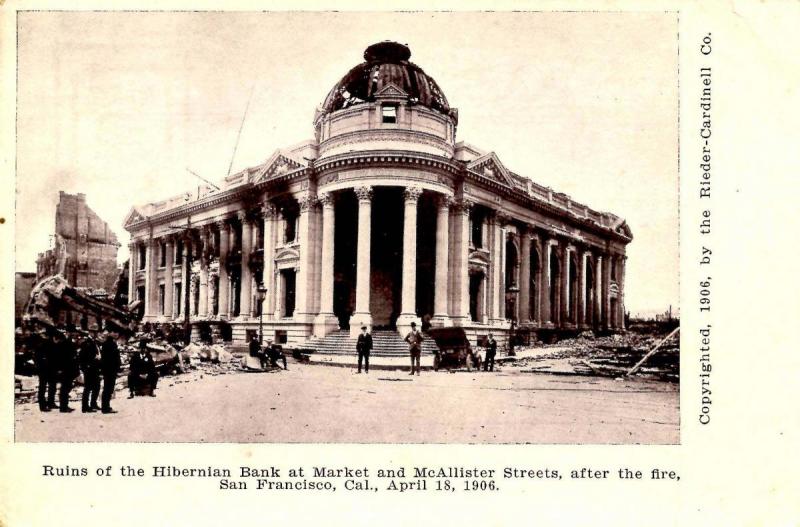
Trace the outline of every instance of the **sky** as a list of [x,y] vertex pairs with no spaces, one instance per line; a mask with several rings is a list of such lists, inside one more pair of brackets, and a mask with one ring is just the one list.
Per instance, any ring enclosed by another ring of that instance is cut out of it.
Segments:
[[627,251],[626,306],[633,314],[677,310],[679,300],[677,25],[674,13],[243,13],[29,12],[19,14],[16,205],[16,270],[35,270],[36,255],[50,246],[59,191],[86,193],[88,205],[114,229],[122,244],[118,260],[126,260],[128,236],[121,225],[132,205],[159,200],[194,189],[200,182],[189,170],[213,181],[224,178],[232,161],[233,172],[265,161],[275,150],[313,137],[312,118],[332,86],[351,68],[362,61],[363,50],[371,43],[389,39],[409,45],[413,60],[438,82],[452,106],[459,109],[458,140],[497,154],[508,169],[570,195],[575,201],[625,217],[635,236]]

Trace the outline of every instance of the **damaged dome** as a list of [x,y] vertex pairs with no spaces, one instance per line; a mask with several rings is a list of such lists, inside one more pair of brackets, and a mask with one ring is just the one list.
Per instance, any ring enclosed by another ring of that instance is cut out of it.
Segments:
[[434,79],[425,73],[420,67],[409,61],[411,54],[410,50],[406,45],[394,42],[384,41],[370,46],[363,52],[365,61],[351,69],[331,90],[323,103],[322,112],[326,114],[358,104],[373,101],[374,95],[387,85],[392,84],[401,89],[407,94],[410,103],[419,104],[448,116],[455,118],[455,113],[450,107],[445,96]]

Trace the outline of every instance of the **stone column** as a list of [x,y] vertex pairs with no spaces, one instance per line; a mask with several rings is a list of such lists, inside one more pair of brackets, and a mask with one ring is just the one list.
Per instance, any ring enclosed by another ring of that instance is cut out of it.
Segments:
[[542,324],[550,323],[554,324],[556,320],[553,307],[550,302],[551,290],[557,284],[551,284],[553,278],[552,273],[551,262],[553,257],[553,253],[557,244],[556,240],[550,239],[543,243],[542,283],[540,290],[541,318],[540,320]]
[[544,288],[543,281],[544,272],[543,269],[544,266],[543,261],[544,259],[543,254],[543,246],[540,239],[537,237],[535,241],[536,243],[538,264],[536,274],[534,278],[536,286],[536,294],[538,295],[538,299],[535,305],[535,313],[532,313],[532,318],[541,326],[543,322],[542,313],[542,299],[541,295]]
[[252,251],[252,225],[250,220],[248,219],[245,211],[242,211],[237,215],[242,224],[241,259],[240,307],[239,312],[241,318],[248,318],[251,316],[252,302],[252,273],[249,265],[250,255]]
[[[190,293],[191,273],[191,260],[190,256],[192,252],[192,243],[191,234],[187,233],[184,237],[184,250],[182,268],[182,275],[181,298],[180,298],[182,318],[190,317],[191,313],[192,305]],[[189,295],[189,301],[188,306],[186,300]]]
[[357,262],[356,269],[356,306],[350,322],[350,334],[354,337],[360,333],[360,326],[367,326],[371,331],[372,321],[370,309],[371,237],[371,208],[372,186],[362,186],[355,189],[358,200]]
[[300,212],[298,218],[298,230],[297,235],[299,242],[299,268],[297,273],[296,284],[295,320],[310,321],[308,317],[311,312],[310,297],[313,287],[311,283],[313,275],[313,267],[314,242],[312,229],[314,209],[316,205],[316,197],[308,195],[299,199]]
[[173,317],[173,288],[174,290],[173,277],[174,251],[174,241],[172,236],[168,236],[166,239],[165,248],[166,252],[165,277],[164,313],[167,320],[171,320]]
[[530,285],[531,281],[530,272],[531,263],[530,259],[531,245],[530,235],[525,228],[520,228],[520,254],[519,293],[519,303],[518,307],[519,319],[519,324],[527,324],[532,318],[530,311]]
[[230,281],[227,268],[227,261],[230,248],[230,227],[226,220],[221,220],[216,223],[220,233],[219,262],[219,286],[218,291],[219,313],[219,317],[223,319],[229,317],[230,309],[229,291]]
[[570,291],[569,272],[570,257],[571,249],[564,244],[562,244],[560,253],[561,261],[560,298],[560,316],[559,321],[562,328],[568,323],[570,323],[569,314]]
[[625,324],[625,316],[624,293],[625,269],[626,261],[627,257],[621,255],[618,259],[618,307],[619,311],[618,320],[618,329],[626,329]]
[[199,252],[200,260],[199,283],[199,291],[198,316],[205,317],[208,315],[208,278],[209,274],[208,270],[209,258],[209,234],[208,227],[202,227],[201,234]]
[[136,263],[136,258],[138,251],[138,245],[132,241],[129,245],[129,270],[128,293],[128,305],[136,299],[136,272],[137,268]]
[[609,329],[612,329],[613,318],[611,310],[611,282],[612,260],[614,256],[610,254],[606,254],[605,261],[607,262],[605,268],[603,275],[604,275],[604,282],[603,286],[604,290],[604,295],[603,299],[604,307],[604,326]]
[[577,285],[578,289],[577,294],[577,300],[576,323],[579,328],[585,327],[586,309],[586,254],[585,250],[581,249],[576,254],[578,255],[577,276]]
[[503,223],[503,219],[499,214],[495,214],[493,222],[493,245],[491,250],[492,284],[491,282],[492,306],[492,314],[493,322],[497,323],[505,321],[504,312],[504,274],[503,247],[505,240],[505,231]]
[[413,321],[419,326],[421,322],[416,315],[416,283],[417,261],[417,220],[418,202],[422,191],[421,187],[410,186],[405,188],[404,195],[403,261],[402,278],[401,313],[397,321],[398,330],[402,334],[406,334],[410,329],[410,325]]
[[449,217],[452,198],[446,195],[440,195],[437,210],[435,268],[434,299],[434,314],[432,323],[437,326],[449,325],[448,309],[447,305],[449,290],[448,286],[449,276]]
[[323,193],[319,195],[319,200],[322,206],[322,220],[320,302],[320,311],[314,322],[314,336],[322,337],[338,328],[338,320],[334,313],[334,252],[335,230],[335,196],[331,193]]
[[155,286],[153,276],[154,253],[153,249],[155,241],[151,238],[146,244],[145,265],[145,297],[144,295],[145,307],[144,314],[145,318],[149,319],[155,315],[156,311],[153,300],[153,290]]
[[454,323],[463,325],[470,321],[469,302],[469,253],[470,227],[469,218],[473,203],[467,199],[463,198],[455,206],[454,223],[454,259],[452,267],[454,274],[453,284],[454,288],[455,308],[450,318]]
[[595,262],[595,305],[594,322],[598,327],[602,327],[603,313],[604,312],[603,305],[603,273],[604,263],[602,255],[598,255]]
[[262,203],[262,215],[264,224],[263,228],[264,232],[263,243],[263,258],[264,258],[262,279],[267,291],[262,307],[262,312],[265,320],[270,320],[274,318],[275,281],[275,272],[274,261],[275,245],[274,226],[277,213],[277,208],[269,202]]

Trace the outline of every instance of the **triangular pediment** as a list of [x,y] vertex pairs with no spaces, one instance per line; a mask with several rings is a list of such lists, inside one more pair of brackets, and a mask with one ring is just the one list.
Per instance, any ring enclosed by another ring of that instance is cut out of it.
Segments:
[[307,168],[308,165],[290,156],[284,151],[279,149],[274,152],[264,164],[262,169],[254,172],[250,178],[251,181],[255,183],[271,179],[275,177],[279,177],[285,174],[301,168]]
[[402,98],[407,97],[407,93],[393,83],[389,83],[379,90],[375,95],[376,98]]
[[145,220],[145,217],[137,207],[132,207],[128,214],[126,216],[123,223],[124,227],[138,223]]
[[467,164],[467,168],[469,172],[500,183],[510,187],[514,186],[512,178],[509,172],[502,163],[494,152],[489,152]]

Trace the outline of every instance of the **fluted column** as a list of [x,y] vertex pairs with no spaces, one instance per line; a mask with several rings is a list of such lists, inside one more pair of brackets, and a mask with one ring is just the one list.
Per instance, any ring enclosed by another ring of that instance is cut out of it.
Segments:
[[552,260],[557,242],[551,239],[543,242],[543,255],[544,255],[542,267],[542,286],[540,290],[541,318],[541,322],[554,324],[556,320],[553,307],[551,304],[551,291],[556,285],[553,280],[552,271]]
[[174,241],[172,236],[167,236],[165,243],[165,249],[166,253],[165,260],[165,283],[164,306],[164,316],[169,320],[171,320],[173,316],[173,288],[174,290],[173,279],[174,249]]
[[569,266],[570,250],[564,243],[560,247],[560,262],[561,266],[560,273],[560,291],[559,302],[560,306],[559,317],[560,327],[563,327],[570,322],[569,315],[569,297],[570,293],[569,284]]
[[145,264],[145,303],[144,316],[148,318],[154,316],[156,310],[154,306],[153,297],[154,280],[153,279],[153,252],[154,241],[151,237],[146,243]]
[[447,305],[449,293],[448,283],[449,265],[449,223],[450,207],[452,203],[452,198],[442,194],[439,198],[437,209],[436,238],[435,269],[434,298],[434,311],[433,322],[437,325],[445,325],[449,322]]
[[129,245],[129,269],[128,292],[128,304],[136,300],[136,272],[137,268],[136,263],[136,258],[138,251],[138,247],[136,243],[132,242]]
[[595,262],[595,303],[594,324],[599,327],[603,327],[603,271],[605,263],[602,256],[598,255]]
[[227,318],[230,313],[229,287],[230,283],[227,266],[228,255],[230,248],[230,227],[227,221],[223,220],[216,223],[220,233],[219,262],[219,283],[218,292],[219,314],[220,318]]
[[504,218],[496,213],[493,222],[493,244],[491,252],[492,272],[492,314],[495,324],[505,320],[504,313],[504,275],[503,248],[505,240]]
[[518,311],[520,324],[526,324],[531,320],[530,305],[530,286],[531,282],[530,271],[531,263],[530,259],[531,247],[531,241],[529,233],[522,229],[520,240],[520,263],[519,286],[519,300]]
[[626,329],[625,318],[624,293],[624,280],[626,256],[620,255],[617,262],[617,285],[618,289],[617,302],[618,315],[617,320],[617,329]]
[[611,310],[611,276],[613,255],[607,253],[605,258],[606,264],[603,274],[604,276],[603,284],[604,294],[603,300],[604,306],[604,326],[609,329],[612,328],[613,317]]
[[313,256],[314,252],[312,227],[313,223],[312,218],[317,201],[316,196],[307,195],[299,199],[298,234],[299,246],[299,267],[296,282],[296,288],[295,319],[307,321],[311,310],[309,295],[313,290],[312,284],[313,268]]
[[265,320],[270,320],[274,318],[275,280],[275,268],[274,263],[275,241],[274,225],[277,212],[277,208],[269,202],[262,203],[263,230],[264,234],[263,239],[263,272],[262,277],[263,283],[267,290],[262,307],[262,312]]
[[238,216],[242,226],[241,255],[241,273],[240,296],[240,307],[239,311],[240,317],[247,318],[251,317],[252,301],[252,273],[249,265],[250,257],[252,250],[252,223],[243,210]]
[[577,294],[577,305],[576,322],[579,327],[584,327],[586,324],[586,284],[587,258],[586,251],[582,249],[577,252],[578,257],[577,276],[577,285],[578,289]]
[[453,280],[454,294],[454,309],[450,316],[455,324],[464,324],[470,321],[469,300],[469,269],[468,265],[469,253],[470,228],[469,217],[474,203],[467,199],[463,198],[456,204],[454,218],[454,260],[453,264],[454,274]]
[[401,301],[401,314],[397,321],[398,329],[402,334],[410,329],[411,322],[420,323],[416,313],[416,284],[417,262],[417,215],[419,198],[422,192],[421,187],[409,186],[404,189],[404,214],[403,247],[402,288]]
[[335,196],[331,193],[323,193],[318,196],[322,209],[322,232],[321,249],[320,312],[315,319],[314,326],[314,336],[322,337],[338,327],[338,320],[334,313],[334,253],[335,231]]
[[201,231],[201,245],[199,248],[200,263],[199,280],[199,291],[198,314],[201,317],[206,317],[208,314],[208,278],[209,274],[208,269],[209,252],[208,248],[209,244],[209,232],[207,227],[203,227]]
[[357,335],[361,326],[364,325],[371,329],[372,321],[370,309],[370,297],[371,227],[371,208],[372,186],[362,186],[355,189],[358,200],[357,258],[356,271],[356,302],[355,311],[351,317],[350,328],[351,336]]

